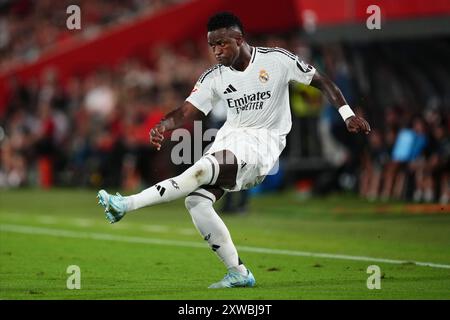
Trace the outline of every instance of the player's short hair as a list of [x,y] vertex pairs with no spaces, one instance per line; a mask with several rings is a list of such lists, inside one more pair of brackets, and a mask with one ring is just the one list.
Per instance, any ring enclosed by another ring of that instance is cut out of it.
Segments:
[[243,35],[244,33],[244,29],[242,24],[240,20],[237,16],[230,12],[219,12],[209,18],[207,25],[207,28],[208,32],[216,30],[223,28],[227,28],[236,27],[240,30]]

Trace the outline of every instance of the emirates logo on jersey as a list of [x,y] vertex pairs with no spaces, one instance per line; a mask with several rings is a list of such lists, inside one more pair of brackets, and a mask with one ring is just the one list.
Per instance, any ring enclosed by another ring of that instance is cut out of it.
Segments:
[[262,69],[259,72],[259,79],[262,83],[266,83],[269,79],[269,75],[266,70]]
[[241,111],[254,110],[261,110],[263,106],[265,100],[271,98],[271,91],[267,91],[263,92],[258,92],[251,94],[245,94],[239,98],[236,99],[232,98],[226,99],[229,108],[235,108],[238,115]]

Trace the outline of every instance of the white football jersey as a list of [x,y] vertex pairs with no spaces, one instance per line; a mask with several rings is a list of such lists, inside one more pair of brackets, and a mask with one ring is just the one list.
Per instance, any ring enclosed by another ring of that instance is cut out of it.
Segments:
[[297,56],[286,50],[279,48],[252,47],[252,54],[249,64],[244,71],[238,71],[232,68],[221,65],[216,65],[202,74],[187,100],[206,115],[218,104],[224,104],[228,111],[226,123],[224,126],[232,128],[247,128],[272,130],[283,136],[288,134],[292,126],[288,87],[289,81],[295,81],[309,85],[315,72],[314,67],[305,63]]

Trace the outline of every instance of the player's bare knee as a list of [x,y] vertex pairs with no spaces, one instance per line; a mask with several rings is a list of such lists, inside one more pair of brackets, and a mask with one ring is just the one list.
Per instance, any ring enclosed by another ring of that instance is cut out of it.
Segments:
[[236,157],[233,152],[232,152],[228,150],[223,150],[213,153],[212,155],[216,158],[219,165],[233,165],[237,164],[237,160]]
[[200,188],[210,193],[211,194],[210,198],[215,200],[214,201],[214,202],[218,201],[224,194],[225,192],[224,190],[215,186],[205,185]]
[[218,177],[216,183],[216,185],[223,187],[232,187],[235,185],[237,174],[238,169],[237,160],[236,156],[229,150],[222,150],[212,154],[217,160],[220,169]]

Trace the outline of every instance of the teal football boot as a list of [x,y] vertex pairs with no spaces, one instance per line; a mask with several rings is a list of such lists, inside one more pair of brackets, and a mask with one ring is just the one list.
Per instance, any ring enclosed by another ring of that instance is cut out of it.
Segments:
[[116,195],[112,195],[108,194],[105,190],[100,190],[97,195],[98,200],[99,199],[98,203],[103,206],[105,210],[105,214],[107,219],[111,224],[120,221],[126,213],[126,202],[125,198],[118,193]]
[[256,285],[256,281],[253,275],[250,270],[247,270],[247,275],[243,275],[237,271],[233,268],[230,268],[228,272],[222,280],[211,285],[208,287],[214,289],[219,288],[223,288],[246,287],[252,287]]

